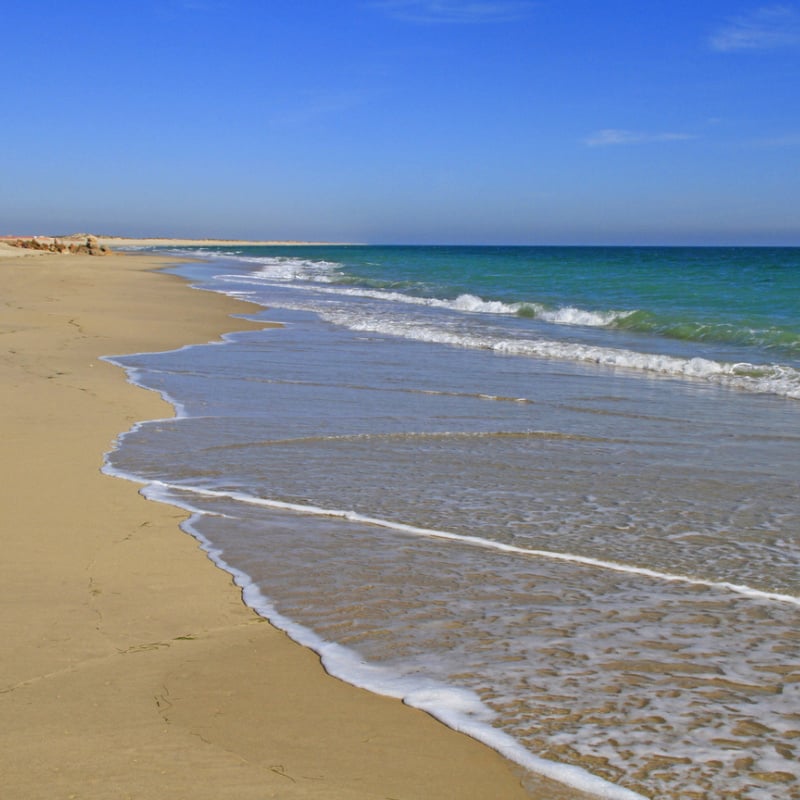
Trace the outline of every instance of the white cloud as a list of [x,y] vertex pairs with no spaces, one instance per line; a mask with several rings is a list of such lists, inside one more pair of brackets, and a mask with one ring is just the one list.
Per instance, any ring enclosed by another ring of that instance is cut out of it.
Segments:
[[601,129],[591,134],[584,139],[585,144],[594,147],[602,146],[625,145],[660,142],[679,141],[689,140],[696,137],[689,134],[668,132],[658,133],[651,133],[621,129]]
[[800,45],[800,13],[793,5],[773,5],[759,8],[749,14],[732,19],[709,38],[711,49],[723,52],[762,50]]
[[389,16],[402,21],[420,23],[462,23],[505,22],[522,19],[535,4],[526,0],[485,0],[481,2],[473,2],[465,0],[377,0],[367,5],[385,11]]

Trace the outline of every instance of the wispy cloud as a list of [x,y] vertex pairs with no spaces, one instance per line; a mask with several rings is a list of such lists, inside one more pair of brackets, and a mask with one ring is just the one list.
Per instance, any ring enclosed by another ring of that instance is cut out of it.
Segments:
[[800,13],[794,5],[772,5],[759,8],[749,14],[731,19],[710,37],[710,45],[713,50],[724,52],[766,50],[800,45]]
[[466,23],[507,22],[521,19],[528,14],[536,3],[525,0],[485,0],[481,2],[472,2],[465,0],[375,0],[367,5],[382,10],[393,18],[401,21],[426,24],[443,23]]
[[602,129],[591,134],[584,139],[584,143],[590,146],[595,147],[663,142],[685,141],[697,138],[690,134],[669,132],[653,133],[620,129]]

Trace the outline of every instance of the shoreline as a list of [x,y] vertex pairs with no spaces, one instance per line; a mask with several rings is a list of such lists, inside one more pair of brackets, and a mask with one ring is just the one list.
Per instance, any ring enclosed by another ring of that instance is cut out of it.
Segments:
[[2,419],[12,467],[3,483],[7,538],[1,590],[10,613],[5,638],[15,644],[3,662],[0,686],[5,721],[0,761],[7,790],[26,797],[205,797],[446,798],[578,798],[584,795],[536,776],[525,776],[526,792],[518,768],[487,747],[402,704],[353,687],[327,675],[315,654],[295,643],[244,605],[231,576],[214,566],[195,539],[177,529],[187,515],[178,508],[144,500],[133,483],[101,473],[103,457],[118,435],[142,419],[172,416],[173,408],[154,393],[129,383],[123,370],[100,357],[169,349],[216,339],[225,332],[267,326],[231,317],[249,311],[248,303],[212,293],[192,291],[184,279],[157,273],[169,260],[159,255],[68,255],[19,253],[0,248],[0,278],[5,306],[2,328],[7,353],[0,366],[7,391]]

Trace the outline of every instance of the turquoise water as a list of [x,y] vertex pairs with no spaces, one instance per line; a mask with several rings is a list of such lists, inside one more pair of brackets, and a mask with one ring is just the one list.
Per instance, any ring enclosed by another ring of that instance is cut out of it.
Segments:
[[[334,314],[334,298],[346,304],[336,322],[403,336],[572,360],[579,360],[685,376],[702,377],[744,388],[800,398],[800,248],[724,248],[338,247],[307,249],[249,248],[238,256],[256,266],[249,277],[257,287],[304,288],[303,299],[293,304],[311,311]],[[224,249],[209,249],[208,258],[226,258]],[[457,318],[443,319],[447,311],[457,312]],[[244,291],[258,299],[258,289]],[[416,334],[409,328],[426,323]]]
[[[466,294],[513,305],[519,315],[548,319],[557,312],[572,308],[607,319],[608,328],[644,332],[671,338],[723,344],[739,344],[797,356],[800,352],[800,267],[797,249],[728,248],[396,248],[353,248],[346,250],[345,266],[333,279],[338,283],[403,291],[416,296],[453,299]],[[335,260],[344,253],[330,250],[321,256]]]
[[322,655],[327,669],[353,683],[406,700],[487,742],[520,764],[606,798],[800,798],[798,758],[800,731],[800,500],[796,489],[800,448],[800,250],[731,248],[531,248],[300,247],[192,250],[198,261],[177,269],[198,286],[262,304],[260,317],[283,325],[169,353],[114,357],[136,381],[164,393],[177,406],[178,418],[138,424],[108,457],[108,469],[146,484],[147,495],[194,511],[189,528],[243,587],[247,602]]

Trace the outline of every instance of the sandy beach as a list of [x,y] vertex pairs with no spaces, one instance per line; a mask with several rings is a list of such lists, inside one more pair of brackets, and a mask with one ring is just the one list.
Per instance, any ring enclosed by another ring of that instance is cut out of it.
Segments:
[[166,259],[149,255],[104,256],[36,254],[0,245],[0,280],[3,302],[2,401],[4,545],[2,568],[3,639],[0,762],[6,798],[350,798],[576,798],[581,795],[545,781],[523,784],[520,770],[489,749],[398,702],[361,691],[326,675],[315,654],[297,645],[243,605],[238,588],[178,526],[185,514],[178,509],[142,499],[133,483],[100,473],[104,455],[118,435],[139,420],[172,415],[171,407],[153,393],[128,384],[122,370],[98,359],[104,355],[168,349],[217,338],[221,333],[254,324],[230,316],[247,312],[249,306],[219,295],[191,290],[182,279],[156,272]]

